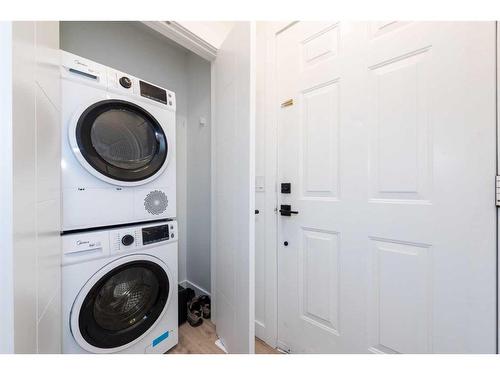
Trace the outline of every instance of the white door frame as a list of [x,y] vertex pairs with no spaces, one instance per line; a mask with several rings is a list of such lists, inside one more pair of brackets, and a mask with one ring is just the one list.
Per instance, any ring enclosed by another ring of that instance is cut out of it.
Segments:
[[[496,84],[497,96],[496,120],[497,138],[497,159],[496,163],[497,175],[500,175],[500,105],[500,32],[499,23],[497,20],[496,25],[496,61],[497,67],[496,76],[497,80]],[[500,246],[500,211],[497,207],[497,348],[496,352],[499,353],[500,347],[500,271],[500,256],[499,252]]]
[[265,189],[266,193],[264,211],[266,226],[265,233],[261,234],[265,236],[266,268],[265,272],[266,284],[265,302],[266,316],[265,326],[261,328],[260,338],[272,347],[283,347],[278,341],[278,262],[277,258],[278,246],[278,218],[277,213],[279,184],[278,179],[278,150],[277,117],[278,111],[276,93],[276,39],[277,35],[298,21],[284,21],[280,22],[267,22],[264,40],[266,53],[265,60],[259,60],[260,64],[265,64],[264,79],[264,88],[265,104],[262,110],[266,113],[265,128]]
[[262,28],[258,42],[263,44],[260,49],[263,55],[257,55],[258,64],[265,66],[259,78],[263,80],[262,92],[258,92],[262,97],[262,107],[257,109],[264,113],[263,128],[264,158],[265,166],[262,172],[264,176],[264,198],[262,204],[262,212],[264,223],[264,231],[256,234],[264,237],[264,246],[265,267],[264,272],[265,284],[264,307],[264,321],[255,321],[256,336],[272,347],[277,347],[277,303],[278,299],[277,290],[277,251],[278,247],[277,236],[278,217],[276,211],[278,196],[277,192],[278,186],[277,176],[278,168],[278,151],[276,97],[276,83],[275,79],[276,67],[275,60],[277,32],[290,22],[262,22],[257,26]]
[[[211,63],[211,144],[215,145],[215,105],[214,101],[216,81],[215,74],[215,61],[217,54],[217,46],[210,43],[201,36],[188,30],[178,23],[173,21],[165,22],[157,21],[153,22],[142,22],[147,26],[163,35],[168,39],[172,40]],[[275,222],[266,233],[266,250],[269,254],[269,258],[265,260],[271,263],[266,268],[266,280],[269,280],[270,287],[266,294],[266,308],[270,310],[266,315],[266,325],[264,341],[274,347],[276,343],[277,330],[277,265],[276,252],[277,248],[276,237],[276,231],[277,225],[274,210],[266,210],[266,218],[270,223]],[[215,211],[211,208],[211,236],[210,240],[211,250],[210,258],[211,270],[212,309],[211,320],[215,325],[217,316],[215,296],[216,274],[216,240],[215,232],[216,220]],[[271,193],[266,196],[266,206],[274,205],[277,198],[275,190],[276,162],[276,156],[272,156],[274,160],[272,167],[266,168],[266,177],[267,185],[272,184],[271,188],[265,189]],[[266,97],[268,92],[273,93],[271,88],[274,83],[272,71],[274,64],[274,38],[270,39],[266,36],[266,44],[271,57],[273,67],[266,66]],[[211,147],[211,193],[210,204],[213,209],[215,202],[215,184],[216,168],[215,163],[216,151],[215,147]],[[271,118],[266,124],[272,127],[270,132],[266,132],[266,136],[271,132],[271,141],[266,140],[266,149],[276,151],[277,140],[272,138],[272,129],[277,126]],[[272,108],[268,106],[269,101],[266,101],[266,112]]]
[[0,171],[3,177],[0,187],[0,230],[0,240],[3,246],[0,252],[0,281],[2,285],[2,293],[0,297],[0,302],[3,307],[0,313],[0,354],[14,354],[14,271],[13,238],[13,161],[12,126],[13,117],[12,104],[12,89],[13,85],[12,68],[12,51],[13,47],[12,36],[13,21],[0,21],[0,49],[2,57],[0,61],[0,75],[2,79],[0,83],[0,126]]
[[213,99],[215,96],[215,64],[214,60],[211,60],[210,68],[211,74],[211,95],[210,99],[211,117],[210,123],[211,123],[210,133],[211,139],[211,182],[210,184],[211,188],[210,197],[210,213],[211,217],[210,224],[210,265],[211,299],[211,320],[215,326],[216,324],[216,305],[215,301],[216,297],[215,289],[216,283],[216,236],[215,227],[216,217],[214,208],[216,199],[215,190],[216,177],[215,179],[216,169],[215,161],[216,159],[216,151],[214,146],[215,142],[215,103]]

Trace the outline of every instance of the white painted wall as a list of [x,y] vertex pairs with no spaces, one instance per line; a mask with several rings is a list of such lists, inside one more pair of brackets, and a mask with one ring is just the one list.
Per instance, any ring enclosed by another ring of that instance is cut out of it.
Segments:
[[[179,224],[179,281],[188,281],[208,292],[210,291],[210,64],[204,60],[172,42],[139,22],[61,22],[61,49],[65,50],[126,72],[177,92],[177,217]],[[205,117],[208,125],[204,127],[199,126],[199,117]]]
[[37,346],[37,353],[61,353],[61,247],[60,230],[61,212],[60,167],[60,111],[59,44],[59,22],[35,22],[36,66],[35,74],[36,122],[36,192],[37,258]]
[[7,302],[6,321],[10,328],[2,326],[8,336],[8,342],[2,344],[2,351],[21,353],[59,353],[61,349],[60,321],[61,317],[60,246],[60,208],[59,87],[59,31],[57,22],[15,22],[2,25],[2,29],[10,35],[10,40],[6,41],[12,52],[5,54],[11,57],[11,87],[1,87],[11,93],[11,107],[4,101],[4,110],[9,111],[2,126],[2,142],[7,146],[8,154],[2,166],[2,197],[7,199],[6,213],[2,211],[2,252],[8,269],[6,297],[14,304]]

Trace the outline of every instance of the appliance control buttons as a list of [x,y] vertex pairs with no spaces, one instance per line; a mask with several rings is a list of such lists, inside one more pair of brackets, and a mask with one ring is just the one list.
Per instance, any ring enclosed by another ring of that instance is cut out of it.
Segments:
[[134,237],[132,235],[128,234],[126,235],[124,235],[121,240],[122,244],[126,246],[129,246],[134,243]]
[[128,89],[129,88],[132,86],[132,83],[129,77],[124,76],[119,79],[120,86],[121,85],[123,87]]

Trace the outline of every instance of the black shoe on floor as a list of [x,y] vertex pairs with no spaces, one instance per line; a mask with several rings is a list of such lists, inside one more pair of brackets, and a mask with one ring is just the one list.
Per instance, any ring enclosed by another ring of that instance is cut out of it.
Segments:
[[200,302],[202,311],[202,315],[204,319],[209,319],[211,316],[211,301],[209,296],[207,295],[203,295],[199,297],[198,300]]
[[200,302],[196,299],[198,298],[194,298],[188,305],[188,307],[187,320],[192,327],[196,327],[200,326],[203,322],[202,313],[202,308]]

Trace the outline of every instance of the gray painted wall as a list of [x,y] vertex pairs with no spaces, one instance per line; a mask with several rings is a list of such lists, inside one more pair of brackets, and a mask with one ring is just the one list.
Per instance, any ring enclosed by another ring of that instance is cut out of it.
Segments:
[[[187,60],[188,100],[187,145],[188,150],[187,157],[188,172],[187,177],[187,215],[189,232],[197,235],[189,235],[187,239],[187,279],[206,291],[210,291],[210,208],[211,196],[210,192],[211,180],[211,126],[210,122],[211,104],[210,98],[211,86],[211,75],[210,64],[206,61],[191,53]],[[205,125],[200,124],[201,117],[206,121]]]
[[197,56],[161,36],[138,22],[61,22],[60,31],[61,49],[65,50],[126,72],[177,92],[177,207],[179,227],[179,281],[187,280],[210,292],[210,127],[199,129],[198,119],[201,114],[210,122],[210,64]]

